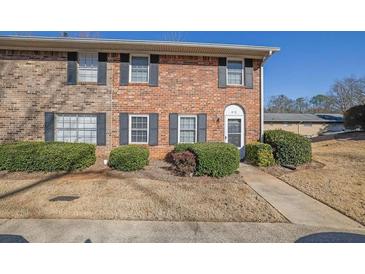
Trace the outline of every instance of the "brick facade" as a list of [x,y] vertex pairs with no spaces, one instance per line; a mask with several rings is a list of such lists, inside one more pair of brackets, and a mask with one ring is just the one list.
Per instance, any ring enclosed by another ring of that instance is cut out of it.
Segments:
[[159,67],[159,87],[153,87],[143,84],[131,84],[127,86],[119,86],[119,53],[109,53],[107,68],[107,86],[81,84],[75,85],[66,85],[67,61],[67,52],[57,52],[0,50],[0,141],[23,140],[44,140],[44,112],[53,112],[88,113],[105,112],[107,119],[107,145],[97,149],[101,153],[119,145],[119,112],[125,112],[138,114],[151,113],[159,113],[159,127],[158,146],[150,146],[151,158],[161,158],[171,149],[169,145],[169,113],[190,114],[207,113],[207,141],[224,141],[224,110],[227,105],[238,104],[245,110],[245,143],[258,140],[260,136],[260,60],[254,60],[254,89],[239,87],[218,88],[218,57],[212,57],[161,55]]

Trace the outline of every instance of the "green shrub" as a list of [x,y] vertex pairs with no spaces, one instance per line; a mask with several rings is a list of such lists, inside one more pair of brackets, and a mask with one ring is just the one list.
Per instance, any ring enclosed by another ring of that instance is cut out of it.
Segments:
[[174,152],[178,153],[186,151],[191,149],[191,147],[195,144],[177,144],[176,146],[175,144],[174,151]]
[[245,147],[246,160],[251,163],[257,166],[264,167],[266,167],[274,165],[275,163],[271,146],[269,144],[259,143],[253,143],[251,144],[247,144]]
[[365,130],[365,105],[358,105],[360,106],[355,106],[347,110],[344,114],[344,125],[346,129],[358,129]]
[[192,152],[196,155],[197,163],[195,175],[199,176],[206,175],[216,177],[221,177],[226,176],[231,174],[238,169],[240,160],[240,156],[239,151],[234,145],[225,143],[198,143],[194,144],[182,145],[180,144],[175,147],[175,152],[177,149],[180,153],[184,149]]
[[55,171],[69,171],[86,168],[94,164],[96,160],[95,151],[95,145],[88,144],[74,143],[44,142],[16,142],[18,143],[4,144],[0,145],[0,170],[17,171],[44,171],[48,172]]
[[273,152],[274,157],[277,162],[282,165],[291,165],[295,166],[306,163],[311,161],[312,153],[311,148],[311,144],[310,140],[300,135],[290,132],[282,130],[269,130],[264,132],[264,142],[272,146]]
[[108,165],[112,168],[123,171],[133,171],[142,169],[144,166],[148,165],[149,161],[149,151],[146,147],[142,146],[134,145],[124,145],[119,147],[112,150],[109,157]]

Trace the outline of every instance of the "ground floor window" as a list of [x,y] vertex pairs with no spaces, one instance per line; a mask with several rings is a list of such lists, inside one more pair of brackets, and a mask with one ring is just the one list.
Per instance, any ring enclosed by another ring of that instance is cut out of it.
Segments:
[[88,143],[93,144],[97,144],[97,119],[96,115],[84,114],[55,114],[55,141],[66,142]]
[[197,133],[196,135],[197,129],[197,117],[193,115],[179,115],[178,126],[178,142],[181,143],[195,143],[197,138]]
[[130,138],[129,143],[134,144],[147,144],[148,142],[148,137],[149,131],[148,133],[149,123],[149,119],[148,115],[131,115],[129,116],[130,130],[129,134]]

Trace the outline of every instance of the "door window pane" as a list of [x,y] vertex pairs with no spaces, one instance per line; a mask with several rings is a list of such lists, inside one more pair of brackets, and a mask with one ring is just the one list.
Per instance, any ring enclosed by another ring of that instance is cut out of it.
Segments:
[[241,147],[241,133],[242,135],[241,126],[241,119],[228,119],[228,142],[236,146],[237,147]]

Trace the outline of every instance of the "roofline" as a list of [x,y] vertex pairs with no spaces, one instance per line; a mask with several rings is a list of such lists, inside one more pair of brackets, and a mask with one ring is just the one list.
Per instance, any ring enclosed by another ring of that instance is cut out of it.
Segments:
[[165,41],[143,40],[106,39],[85,38],[55,37],[15,36],[0,36],[0,48],[13,49],[32,49],[63,50],[67,50],[81,48],[98,48],[113,51],[120,49],[132,48],[134,47],[155,49],[156,52],[173,53],[175,54],[181,52],[196,55],[204,55],[211,53],[215,55],[225,55],[230,53],[235,56],[238,55],[250,55],[263,59],[281,50],[277,47],[255,46],[231,44],[207,43],[183,42]]

